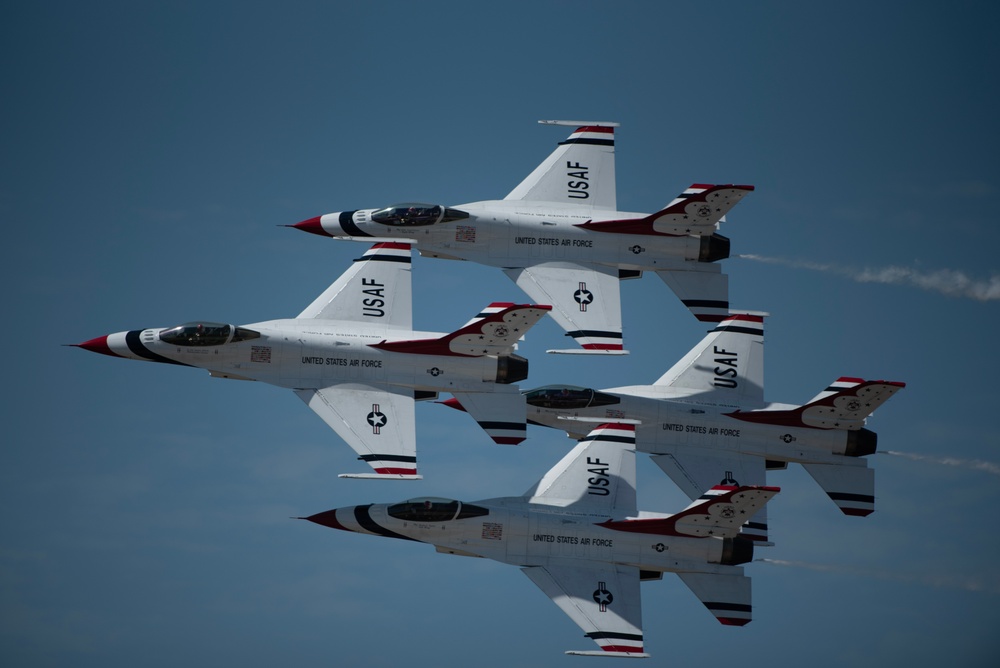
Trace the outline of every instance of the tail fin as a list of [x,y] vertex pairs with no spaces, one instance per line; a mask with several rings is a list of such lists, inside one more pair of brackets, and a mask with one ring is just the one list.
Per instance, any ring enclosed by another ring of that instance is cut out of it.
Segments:
[[601,525],[614,530],[667,535],[702,537],[714,536],[726,538],[737,537],[743,523],[759,511],[781,489],[776,487],[716,485],[681,512],[664,518],[614,520]]
[[397,341],[384,341],[371,347],[390,351],[417,354],[461,356],[512,355],[516,342],[552,308],[547,305],[521,305],[493,303],[466,325],[451,333],[435,339],[428,339]]
[[753,185],[725,185],[693,184],[661,210],[643,218],[601,221],[590,221],[579,226],[593,231],[643,235],[689,235],[708,236],[715,232],[727,213],[749,192],[755,190]]
[[862,429],[868,416],[906,385],[902,382],[880,380],[868,381],[858,378],[841,377],[807,404],[788,410],[773,410],[737,411],[728,415],[744,421],[793,427],[808,427],[820,429],[839,429],[855,431]]
[[763,321],[767,314],[758,312],[733,312],[709,333],[703,340],[656,381],[653,385],[687,389],[717,394],[719,403],[736,406],[763,405]]
[[611,423],[598,426],[523,495],[532,503],[564,507],[571,506],[610,517],[636,515],[636,502],[635,425]]

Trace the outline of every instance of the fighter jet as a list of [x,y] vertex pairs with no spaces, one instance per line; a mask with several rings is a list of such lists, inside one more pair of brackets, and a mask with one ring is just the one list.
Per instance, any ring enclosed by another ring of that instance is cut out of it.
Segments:
[[582,347],[548,352],[624,354],[619,280],[638,278],[645,271],[656,272],[700,321],[720,322],[728,313],[728,279],[717,262],[729,256],[730,240],[716,232],[725,215],[754,186],[693,184],[659,211],[651,214],[617,211],[614,151],[614,122],[586,121],[540,121],[540,123],[576,127],[569,138],[503,199],[446,206],[414,203],[326,214],[290,226],[319,235],[343,239],[406,241],[415,245],[422,256],[471,261],[499,268],[536,302],[553,305],[552,318]]
[[[651,454],[653,460],[693,500],[714,484],[765,485],[766,470],[787,468],[789,462],[801,463],[845,515],[867,516],[874,511],[874,472],[863,457],[877,451],[877,434],[864,427],[868,415],[906,385],[901,382],[841,377],[804,405],[766,403],[763,394],[763,312],[734,312],[652,385],[637,385],[598,390],[573,386],[548,386],[526,392],[529,423],[562,429],[573,439],[585,435],[588,422],[627,419],[639,423],[636,434],[637,450]],[[754,540],[769,541],[764,510],[743,528],[743,535]],[[443,403],[461,410],[461,403],[451,398]]]
[[523,495],[468,502],[439,498],[415,498],[401,503],[360,505],[322,512],[303,519],[335,529],[429,543],[442,553],[485,558],[517,566],[601,648],[597,651],[571,651],[567,654],[645,657],[640,594],[640,581],[661,579],[664,572],[675,572],[722,624],[741,626],[751,621],[751,584],[741,565],[753,559],[753,542],[738,536],[739,526],[779,491],[776,487],[715,486],[679,514],[636,512],[635,425],[611,423],[598,426]]
[[528,360],[513,353],[517,342],[551,307],[496,302],[451,334],[412,331],[411,253],[409,244],[376,243],[297,317],[238,326],[207,322],[192,322],[173,327],[135,330],[102,336],[77,345],[82,348],[110,356],[196,367],[208,370],[213,377],[259,381],[291,389],[372,467],[375,473],[351,473],[341,477],[417,479],[414,401],[435,398],[440,391],[453,392],[475,414],[494,441],[513,445],[525,439],[525,402],[515,383],[527,378]]

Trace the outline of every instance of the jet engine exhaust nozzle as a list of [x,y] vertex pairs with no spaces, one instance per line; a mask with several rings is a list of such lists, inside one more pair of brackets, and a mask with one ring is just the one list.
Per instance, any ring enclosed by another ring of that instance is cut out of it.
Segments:
[[747,563],[753,560],[754,544],[752,540],[738,535],[736,538],[724,538],[723,553],[720,563],[726,565],[737,565]]
[[699,257],[699,262],[714,262],[720,260],[726,259],[730,257],[730,238],[716,233],[709,236],[702,235],[700,238],[701,242]]
[[877,433],[865,428],[855,431],[848,431],[847,442],[844,455],[854,457],[859,457],[874,454],[877,449]]
[[524,380],[528,377],[528,360],[518,355],[506,355],[498,358],[496,382],[500,384],[509,384],[518,382]]

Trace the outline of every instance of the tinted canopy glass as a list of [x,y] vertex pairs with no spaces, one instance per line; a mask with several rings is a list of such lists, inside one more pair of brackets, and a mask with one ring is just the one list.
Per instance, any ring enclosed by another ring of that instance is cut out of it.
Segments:
[[228,324],[205,322],[191,322],[161,331],[159,335],[160,340],[172,345],[185,346],[214,346],[222,344],[256,338],[260,336],[258,332],[242,327],[234,327]]
[[397,226],[422,226],[468,218],[468,214],[459,210],[447,208],[437,205],[418,203],[400,203],[376,211],[371,214],[371,220],[383,224]]
[[580,409],[589,407],[616,404],[620,402],[620,398],[612,395],[599,392],[592,389],[573,386],[562,386],[552,385],[525,392],[526,401],[530,405],[543,408],[560,409]]
[[490,512],[485,508],[469,504],[464,504],[460,501],[433,497],[424,497],[409,500],[401,503],[390,505],[387,509],[387,513],[391,516],[398,519],[417,522],[441,522],[486,515]]

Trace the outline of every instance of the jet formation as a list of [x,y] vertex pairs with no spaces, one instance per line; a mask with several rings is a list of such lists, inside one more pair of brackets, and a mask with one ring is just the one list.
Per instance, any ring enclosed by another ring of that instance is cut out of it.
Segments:
[[568,138],[503,199],[448,205],[410,203],[324,214],[291,226],[320,236],[367,241],[382,239],[412,243],[422,256],[470,261],[502,269],[533,301],[552,305],[551,317],[581,346],[577,349],[553,349],[548,352],[573,353],[624,354],[620,292],[620,280],[639,278],[646,271],[656,272],[700,321],[719,322],[729,314],[728,279],[717,262],[730,256],[730,241],[716,232],[728,213],[754,186],[693,184],[660,210],[651,214],[617,210],[614,146],[614,129],[619,123],[592,121],[539,121],[546,124],[577,127]]
[[[874,511],[874,473],[864,458],[877,450],[877,435],[864,427],[869,415],[904,386],[902,382],[841,377],[803,405],[765,402],[763,375],[763,313],[730,309],[727,279],[718,262],[729,256],[729,240],[718,232],[727,214],[754,186],[694,184],[654,214],[619,211],[615,197],[614,122],[541,121],[576,128],[556,150],[503,199],[452,205],[411,203],[325,214],[292,226],[315,234],[373,244],[332,284],[295,317],[238,325],[203,321],[112,333],[74,345],[103,355],[206,369],[212,377],[258,381],[292,390],[370,466],[372,472],[340,474],[345,478],[417,479],[415,402],[452,394],[443,404],[468,412],[495,443],[515,445],[526,439],[528,423],[560,429],[579,443],[523,495],[466,502],[422,495],[402,502],[337,508],[302,518],[333,529],[427,543],[444,553],[487,558],[517,566],[598,645],[598,650],[570,650],[569,654],[646,657],[639,584],[674,572],[722,624],[742,626],[752,619],[751,586],[742,566],[752,560],[755,547],[771,546],[765,505],[780,489],[767,485],[767,472],[800,463],[846,515],[865,516]],[[624,354],[619,283],[655,271],[699,320],[714,323],[712,331],[653,384],[600,389],[558,384],[522,392],[516,384],[528,378],[528,360],[515,353],[522,336],[547,313],[580,345],[557,353]],[[493,302],[452,333],[413,331],[411,269],[413,247],[423,256],[475,262],[500,268],[537,303]],[[636,510],[636,451],[646,453],[693,501],[676,515]]]

